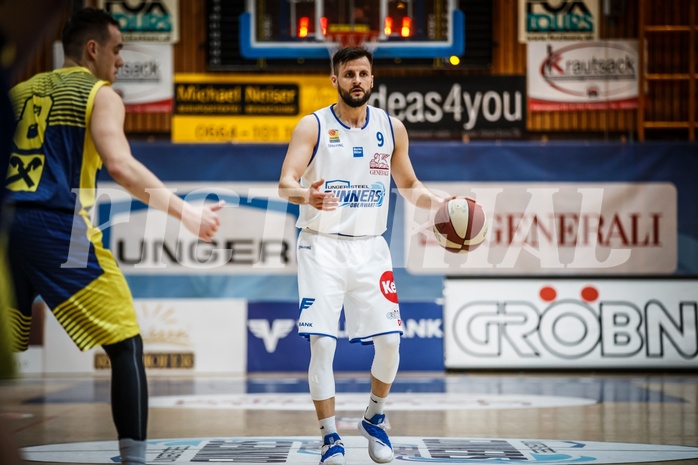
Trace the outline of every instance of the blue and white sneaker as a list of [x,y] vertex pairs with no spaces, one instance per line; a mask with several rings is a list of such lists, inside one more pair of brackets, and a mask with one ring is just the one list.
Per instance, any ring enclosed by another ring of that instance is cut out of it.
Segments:
[[321,451],[322,457],[321,455],[320,465],[345,465],[345,449],[340,437],[337,433],[330,433],[332,434],[325,435],[323,439],[323,445]]
[[376,414],[369,420],[363,418],[358,425],[359,432],[369,441],[368,448],[369,455],[372,460],[377,463],[386,463],[391,462],[394,458],[394,453],[391,443],[385,430],[385,426],[384,422],[385,418],[385,414]]

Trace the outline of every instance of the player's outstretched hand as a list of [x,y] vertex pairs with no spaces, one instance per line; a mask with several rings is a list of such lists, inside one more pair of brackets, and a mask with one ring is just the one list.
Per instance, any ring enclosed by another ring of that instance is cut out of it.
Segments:
[[222,200],[214,204],[206,204],[199,206],[194,206],[185,202],[182,217],[182,223],[188,230],[196,235],[202,240],[206,242],[210,242],[220,226],[220,220],[217,213],[226,203]]

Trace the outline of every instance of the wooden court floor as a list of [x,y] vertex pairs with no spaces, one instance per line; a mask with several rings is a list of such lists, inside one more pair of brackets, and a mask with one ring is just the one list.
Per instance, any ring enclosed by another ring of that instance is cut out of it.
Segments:
[[[631,463],[698,464],[698,374],[683,372],[652,373],[558,372],[530,373],[492,372],[484,373],[399,373],[388,403],[389,432],[396,447],[396,462],[450,463]],[[303,373],[238,376],[171,376],[149,372],[149,440],[161,439],[230,438],[234,441],[247,438],[320,438]],[[83,455],[75,455],[75,450],[101,447],[105,442],[116,440],[109,407],[109,378],[103,375],[86,377],[30,376],[0,383],[1,414],[32,463],[52,464],[77,463],[114,463],[108,452],[101,454],[109,460],[86,462]],[[363,450],[365,442],[354,428],[368,399],[368,382],[364,373],[338,374],[337,385],[338,423],[341,436],[348,442],[347,465],[369,462]],[[275,456],[275,460],[239,453],[233,457],[209,453],[190,460],[183,455],[152,455],[148,463],[317,463],[319,457],[312,454]],[[450,452],[440,455],[434,453],[435,444],[447,444]],[[415,440],[428,452],[419,453],[416,447],[401,446]],[[479,460],[474,444],[487,443]]]

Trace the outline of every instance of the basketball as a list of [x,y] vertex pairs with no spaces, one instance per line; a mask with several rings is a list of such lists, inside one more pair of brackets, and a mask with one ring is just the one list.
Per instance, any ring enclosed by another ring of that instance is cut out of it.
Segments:
[[454,253],[466,253],[472,251],[484,242],[488,229],[483,207],[471,198],[455,198],[443,204],[437,211],[434,218],[433,231],[438,243],[448,251]]

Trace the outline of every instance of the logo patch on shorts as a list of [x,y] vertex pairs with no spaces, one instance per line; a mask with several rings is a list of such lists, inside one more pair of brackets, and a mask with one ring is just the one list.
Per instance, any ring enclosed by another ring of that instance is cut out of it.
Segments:
[[379,281],[380,290],[386,299],[394,303],[398,303],[398,298],[396,288],[392,271],[385,271],[382,275]]
[[305,297],[301,299],[301,302],[299,306],[299,313],[306,309],[311,307],[315,301],[317,299],[313,298]]

